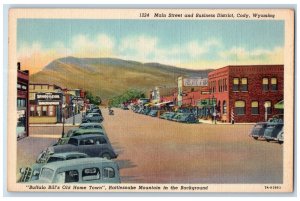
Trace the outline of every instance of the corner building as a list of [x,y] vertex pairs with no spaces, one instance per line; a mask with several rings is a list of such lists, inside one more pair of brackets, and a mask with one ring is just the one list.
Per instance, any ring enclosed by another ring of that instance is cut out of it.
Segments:
[[216,100],[216,111],[221,120],[225,122],[230,122],[234,119],[234,122],[255,122],[264,121],[267,113],[267,119],[281,112],[274,108],[274,105],[283,99],[283,87],[284,65],[244,65],[242,66],[227,66],[213,71],[209,73],[208,78],[209,89],[211,98]]

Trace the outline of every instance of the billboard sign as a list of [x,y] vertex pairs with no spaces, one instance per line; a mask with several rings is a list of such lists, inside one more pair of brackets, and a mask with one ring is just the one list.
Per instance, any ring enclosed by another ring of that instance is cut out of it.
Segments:
[[184,78],[183,81],[183,86],[191,87],[196,86],[208,86],[208,78]]

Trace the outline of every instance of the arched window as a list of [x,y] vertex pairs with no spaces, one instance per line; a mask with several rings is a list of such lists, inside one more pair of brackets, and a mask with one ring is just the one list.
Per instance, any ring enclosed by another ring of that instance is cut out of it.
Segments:
[[235,114],[238,115],[244,115],[245,113],[245,101],[236,101],[235,104]]
[[223,102],[223,114],[227,114],[227,107],[225,99]]
[[252,101],[251,104],[251,112],[254,116],[255,115],[259,114],[259,109],[258,104],[259,106],[258,101]]

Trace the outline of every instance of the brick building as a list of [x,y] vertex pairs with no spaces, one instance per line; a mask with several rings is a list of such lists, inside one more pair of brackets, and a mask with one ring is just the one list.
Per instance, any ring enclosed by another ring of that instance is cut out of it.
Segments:
[[28,136],[29,115],[29,100],[28,102],[29,96],[28,88],[29,84],[29,71],[27,70],[21,70],[21,65],[18,61],[17,68],[18,66],[17,77],[17,115],[18,119],[17,120],[17,137],[20,138],[27,136]]
[[211,99],[216,99],[216,110],[218,114],[223,121],[230,122],[233,115],[233,117],[235,122],[255,122],[264,121],[266,117],[269,118],[281,112],[274,108],[274,105],[283,99],[283,79],[284,65],[248,65],[246,66],[227,66],[210,72],[208,76],[208,82]]

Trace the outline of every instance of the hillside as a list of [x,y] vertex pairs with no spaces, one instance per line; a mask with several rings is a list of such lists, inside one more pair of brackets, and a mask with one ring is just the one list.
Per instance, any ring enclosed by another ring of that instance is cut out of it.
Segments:
[[103,100],[120,94],[128,89],[138,89],[146,92],[156,86],[177,87],[177,77],[180,76],[206,77],[211,70],[192,70],[165,65],[157,63],[143,63],[118,59],[108,58],[83,58],[67,57],[65,58],[61,58],[53,61],[43,68],[43,70],[30,76],[30,82],[35,83],[46,83],[55,84],[64,88],[80,88],[91,91],[94,95],[99,95]]

